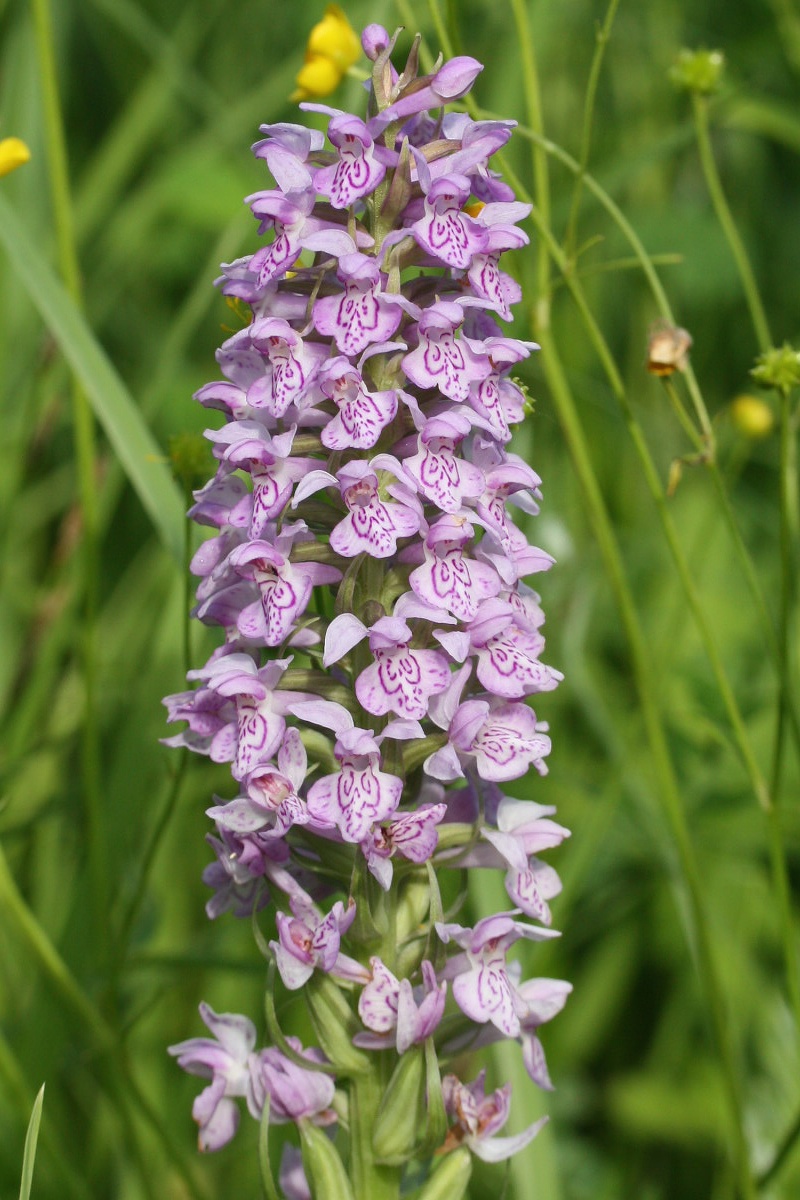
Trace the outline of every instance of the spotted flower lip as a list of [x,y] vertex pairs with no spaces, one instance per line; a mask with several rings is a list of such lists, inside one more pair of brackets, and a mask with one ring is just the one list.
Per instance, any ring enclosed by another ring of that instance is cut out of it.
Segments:
[[[510,1089],[441,1075],[440,1061],[504,1038],[516,1043],[527,1074],[540,1088],[552,1087],[540,1034],[571,991],[565,981],[523,978],[520,948],[560,936],[553,926],[561,881],[547,856],[569,836],[549,805],[504,797],[503,788],[533,769],[544,776],[551,747],[548,725],[538,716],[562,675],[546,656],[543,605],[524,580],[554,563],[528,536],[543,500],[541,477],[509,444],[529,405],[518,375],[537,346],[505,327],[522,292],[508,258],[529,241],[520,223],[530,214],[492,164],[515,124],[445,110],[468,91],[483,67],[462,55],[420,76],[417,38],[402,69],[390,61],[398,36],[372,24],[361,41],[372,66],[366,111],[354,114],[320,101],[358,47],[342,13],[330,12],[313,31],[300,86],[320,133],[293,121],[262,125],[253,152],[268,178],[246,200],[263,240],[251,253],[223,266],[217,283],[243,323],[216,351],[218,377],[195,393],[218,427],[208,429],[215,474],[194,496],[191,517],[208,532],[190,559],[197,586],[194,616],[217,632],[221,643],[204,666],[189,673],[190,690],[166,698],[168,718],[187,727],[168,740],[230,767],[230,790],[209,805],[208,917],[251,918],[277,990],[266,1020],[277,1045],[260,1048],[249,1017],[200,1010],[213,1036],[174,1046],[180,1065],[209,1082],[194,1104],[204,1149],[218,1149],[234,1136],[241,1108],[257,1120],[297,1123],[306,1169],[287,1158],[284,1191],[310,1200],[316,1150],[338,1175],[346,1128],[333,1141],[316,1131],[347,1109],[351,1079],[370,1077],[381,1089],[375,1145],[388,1164],[420,1161],[461,1146],[488,1162],[501,1162],[536,1137],[541,1121],[513,1137],[499,1136],[510,1109]],[[467,927],[457,906],[444,921],[434,881],[455,869],[501,871],[509,910],[477,915]],[[280,1030],[286,998],[305,1006],[320,1047],[305,1048]]]

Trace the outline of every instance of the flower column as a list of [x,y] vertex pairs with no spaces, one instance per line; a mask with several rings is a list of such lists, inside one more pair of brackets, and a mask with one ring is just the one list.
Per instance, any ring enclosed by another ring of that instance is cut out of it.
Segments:
[[[536,856],[567,836],[547,807],[504,797],[498,787],[544,766],[551,742],[528,700],[557,686],[561,674],[541,662],[543,613],[523,577],[550,567],[550,557],[529,544],[512,512],[537,513],[540,479],[506,447],[524,402],[510,370],[536,348],[502,331],[520,291],[498,264],[503,252],[528,240],[516,224],[528,213],[488,164],[510,136],[513,122],[476,122],[444,107],[465,94],[482,68],[473,58],[454,58],[428,77],[417,77],[416,43],[401,75],[390,65],[394,39],[371,25],[361,39],[374,68],[365,118],[315,104],[304,106],[329,116],[327,138],[298,124],[267,125],[254,153],[265,160],[276,185],[247,199],[269,241],[251,256],[223,268],[222,290],[250,310],[248,323],[217,352],[223,380],[204,386],[196,398],[225,416],[222,429],[207,432],[219,465],[215,476],[197,495],[193,516],[216,531],[195,555],[199,619],[222,628],[225,641],[194,678],[197,688],[168,699],[170,718],[188,723],[172,741],[230,764],[237,795],[214,803],[209,915],[262,913],[262,944],[285,988],[305,998],[320,1047],[306,1049],[282,1034],[267,994],[269,1048],[258,1051],[250,1018],[202,1010],[215,1039],[192,1039],[172,1048],[184,1068],[212,1079],[194,1107],[203,1149],[215,1149],[235,1134],[240,1096],[253,1117],[298,1123],[304,1165],[287,1158],[282,1175],[286,1195],[396,1198],[409,1162],[437,1164],[422,1196],[463,1195],[472,1154],[496,1162],[528,1144],[541,1123],[510,1139],[496,1136],[509,1111],[510,1087],[486,1094],[483,1075],[467,1084],[445,1070],[456,1054],[502,1037],[518,1040],[529,1075],[542,1087],[551,1086],[537,1030],[562,1007],[570,988],[559,980],[522,980],[514,947],[554,936],[548,903],[561,889],[555,870]],[[467,927],[458,923],[458,872],[488,868],[504,871],[510,908]],[[346,1116],[335,1143],[320,1131]]]

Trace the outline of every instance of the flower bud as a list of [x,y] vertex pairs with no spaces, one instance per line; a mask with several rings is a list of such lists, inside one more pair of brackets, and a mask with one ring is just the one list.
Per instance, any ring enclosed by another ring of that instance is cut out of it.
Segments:
[[414,1047],[400,1058],[384,1093],[373,1127],[373,1149],[378,1160],[388,1165],[401,1165],[411,1158],[424,1133],[426,1113],[426,1091],[425,1087],[426,1071],[423,1047]]
[[389,46],[390,37],[386,29],[378,23],[372,23],[363,30],[361,37],[361,43],[364,53],[371,61],[375,61],[379,55]]
[[694,51],[683,48],[680,53],[676,62],[670,70],[670,77],[674,85],[681,90],[701,95],[711,94],[718,89],[724,65],[724,55],[719,51],[698,50]]
[[0,177],[10,173],[30,160],[30,151],[26,143],[16,136],[0,140]]
[[360,52],[360,44],[358,36],[350,24],[345,14],[337,5],[332,4],[327,7],[322,20],[312,28],[307,45],[307,54],[325,56],[334,62],[340,73],[344,74],[358,59]]
[[755,396],[747,394],[743,394],[736,397],[731,405],[731,416],[733,424],[737,431],[745,437],[752,440],[758,440],[768,436],[772,432],[775,422],[773,411],[765,401]]
[[417,1200],[461,1200],[465,1196],[472,1172],[472,1162],[470,1154],[466,1147],[460,1147],[444,1157],[418,1195]]
[[349,1178],[341,1159],[333,1143],[320,1128],[314,1125],[310,1121],[304,1120],[299,1123],[303,1166],[312,1188],[312,1194],[320,1198],[327,1197],[338,1200],[353,1200],[353,1193]]
[[780,347],[773,347],[759,356],[755,366],[751,371],[752,376],[758,384],[765,388],[770,388],[782,393],[788,393],[791,389],[800,385],[800,353],[787,343]]
[[[329,976],[316,972],[305,985],[303,994],[306,1000],[319,1044],[327,1057],[341,1075],[359,1075],[370,1069],[369,1057],[352,1045],[352,1038],[360,1028],[341,990]],[[329,1194],[321,1191],[321,1195]]]

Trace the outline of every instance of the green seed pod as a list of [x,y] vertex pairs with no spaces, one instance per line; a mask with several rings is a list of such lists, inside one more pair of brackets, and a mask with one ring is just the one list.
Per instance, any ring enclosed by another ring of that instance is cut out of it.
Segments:
[[414,1047],[400,1058],[385,1091],[374,1123],[372,1143],[377,1160],[388,1165],[401,1165],[408,1161],[419,1144],[426,1125],[425,1082],[426,1075],[424,1053],[421,1047]]
[[469,1183],[472,1171],[472,1160],[469,1150],[462,1146],[445,1156],[421,1190],[415,1195],[414,1200],[463,1200]]
[[307,1120],[302,1120],[298,1123],[300,1136],[303,1165],[312,1188],[313,1195],[321,1200],[354,1200],[352,1188],[347,1173],[340,1157],[333,1143],[322,1130]]
[[319,1044],[327,1057],[341,1075],[357,1075],[369,1071],[370,1063],[367,1055],[352,1045],[352,1038],[360,1027],[342,992],[331,977],[316,972],[305,986],[304,993]]

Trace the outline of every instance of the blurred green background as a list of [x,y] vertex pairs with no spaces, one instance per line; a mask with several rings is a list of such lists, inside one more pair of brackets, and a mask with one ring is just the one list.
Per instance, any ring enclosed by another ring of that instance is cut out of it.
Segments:
[[[130,481],[166,457],[171,440],[210,422],[191,394],[216,373],[213,353],[231,316],[212,285],[219,264],[256,248],[255,225],[241,197],[267,184],[264,167],[248,152],[262,122],[298,119],[289,97],[308,33],[324,6],[248,0],[54,0],[52,33],[85,320],[116,372],[109,377],[69,322],[74,309],[51,282],[59,272],[59,224],[48,165],[46,72],[36,38],[36,4],[0,0],[0,135],[25,138],[33,161],[0,182],[0,384],[4,468],[0,471],[0,839],[9,868],[0,870],[0,1194],[16,1195],[27,1119],[38,1086],[48,1083],[33,1193],[37,1198],[257,1196],[256,1129],[247,1121],[232,1145],[205,1160],[195,1155],[190,1106],[198,1084],[179,1073],[164,1046],[200,1032],[197,1001],[259,1017],[265,974],[247,922],[205,918],[206,808],[228,771],[192,760],[176,789],[177,753],[164,750],[162,695],[183,688],[187,584],[176,498],[154,474],[148,511]],[[536,407],[514,444],[543,477],[545,505],[532,534],[559,562],[539,583],[547,613],[548,659],[567,680],[536,708],[552,725],[551,775],[515,788],[557,808],[574,837],[552,858],[566,885],[553,910],[562,940],[532,949],[527,970],[573,980],[574,996],[543,1036],[556,1092],[543,1098],[516,1076],[515,1127],[548,1110],[552,1123],[510,1170],[475,1172],[472,1200],[502,1193],[510,1200],[702,1200],[735,1196],[725,1087],[682,869],[644,724],[629,640],[564,420],[567,389],[641,625],[650,679],[696,863],[755,1174],[766,1171],[800,1111],[799,1038],[785,975],[768,825],[758,805],[621,408],[558,266],[545,280],[533,227],[531,247],[513,262],[525,290],[514,332],[542,340],[543,300],[552,302],[551,356],[563,379],[533,356],[523,373]],[[781,600],[779,435],[749,441],[731,420],[732,399],[755,388],[748,375],[759,349],[732,251],[715,216],[698,156],[690,100],[668,76],[681,46],[721,49],[727,64],[720,91],[708,103],[714,156],[777,342],[798,340],[800,18],[789,0],[621,0],[599,73],[588,165],[653,257],[678,323],[693,335],[692,363],[716,431],[720,476],[775,621]],[[453,1],[438,12],[454,48],[487,63],[473,93],[481,109],[530,122],[524,60],[531,46],[538,65],[544,135],[580,159],[587,89],[607,6],[590,0]],[[648,330],[660,309],[621,229],[585,185],[571,241],[567,240],[575,177],[551,156],[547,221],[557,242],[581,253],[569,262],[617,365],[631,411],[663,484],[675,459],[692,451],[659,380],[645,372]],[[667,506],[761,773],[770,778],[779,676],[708,469],[688,466]],[[60,339],[78,348],[97,412],[93,480],[76,468],[74,386]],[[436,9],[353,2],[345,7],[352,24],[416,25],[437,53]],[[800,871],[796,748],[789,737],[781,779],[781,830],[791,884]],[[800,1196],[800,1155],[789,1154],[761,1195]],[[536,183],[531,143],[517,134],[507,160],[528,190]],[[153,434],[153,446],[131,442],[124,412],[130,399]],[[85,556],[86,495],[96,496],[96,559]],[[215,641],[193,629],[189,664],[200,665]],[[358,82],[348,81],[330,101],[345,108],[361,105]],[[508,1059],[499,1054],[492,1079],[501,1083]]]

